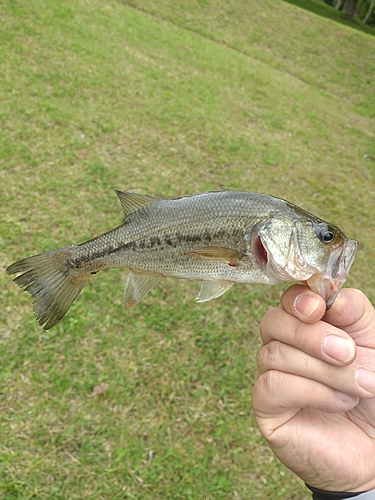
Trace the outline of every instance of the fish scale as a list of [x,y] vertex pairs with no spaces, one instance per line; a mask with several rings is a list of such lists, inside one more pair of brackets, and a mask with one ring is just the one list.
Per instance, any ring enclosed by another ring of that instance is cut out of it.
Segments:
[[347,238],[339,228],[322,220],[287,201],[264,194],[235,191],[216,191],[177,198],[165,199],[132,193],[117,191],[125,216],[121,225],[84,243],[25,258],[10,265],[7,269],[8,274],[19,274],[14,281],[31,294],[34,300],[34,311],[38,321],[45,329],[49,329],[60,320],[92,274],[112,267],[129,268],[124,299],[126,306],[135,306],[164,276],[203,281],[197,301],[206,301],[220,296],[236,283],[255,283],[272,284],[284,281],[304,281],[327,301],[327,307],[332,303],[343,283],[354,259],[357,243]]

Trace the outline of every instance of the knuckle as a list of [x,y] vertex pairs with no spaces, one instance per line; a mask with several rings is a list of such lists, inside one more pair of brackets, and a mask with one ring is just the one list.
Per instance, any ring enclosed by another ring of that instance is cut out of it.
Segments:
[[280,390],[280,382],[281,376],[280,378],[281,373],[276,370],[268,370],[260,376],[257,382],[257,390],[264,394],[267,394],[268,397],[273,397],[273,395],[278,394]]
[[270,308],[264,315],[260,323],[259,329],[260,331],[260,338],[264,344],[269,336],[269,333],[270,329],[274,330],[275,321],[277,321],[277,318],[280,312],[280,308]]
[[261,348],[257,356],[257,361],[258,367],[270,369],[274,368],[278,368],[282,365],[283,355],[283,350],[284,344],[276,340],[273,340]]

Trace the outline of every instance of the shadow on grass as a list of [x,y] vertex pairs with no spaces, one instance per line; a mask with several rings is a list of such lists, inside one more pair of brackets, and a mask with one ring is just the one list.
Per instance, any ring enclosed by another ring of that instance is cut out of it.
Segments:
[[370,35],[375,36],[375,29],[363,23],[357,19],[352,19],[342,12],[337,10],[330,6],[326,4],[321,0],[282,0],[284,1],[314,13],[315,14],[326,18],[338,23],[343,24],[354,29],[358,30]]

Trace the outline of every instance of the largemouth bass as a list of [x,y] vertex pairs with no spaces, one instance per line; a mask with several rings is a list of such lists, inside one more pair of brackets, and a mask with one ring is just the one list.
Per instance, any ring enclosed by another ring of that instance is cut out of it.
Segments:
[[263,194],[233,191],[217,191],[171,199],[165,199],[127,192],[117,191],[125,214],[122,224],[110,231],[86,242],[33,256],[15,262],[6,269],[9,274],[22,273],[14,279],[15,283],[31,294],[34,300],[34,311],[39,324],[47,330],[54,326],[65,314],[91,275],[108,268],[129,268],[125,290],[125,306],[135,306],[164,277],[182,278],[203,281],[197,300],[203,302],[220,296],[237,283],[261,283],[270,285],[284,281],[302,281],[323,297],[329,308],[335,299],[350,269],[356,253],[357,241],[348,239],[339,228],[320,219],[287,201]]

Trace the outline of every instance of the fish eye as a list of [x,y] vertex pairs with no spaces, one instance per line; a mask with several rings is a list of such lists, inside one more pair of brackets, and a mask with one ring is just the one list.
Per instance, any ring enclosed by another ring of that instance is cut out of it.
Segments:
[[331,243],[335,238],[335,233],[331,230],[327,228],[323,229],[322,229],[320,233],[320,238],[323,243]]

